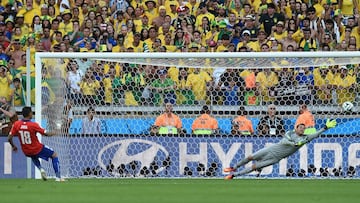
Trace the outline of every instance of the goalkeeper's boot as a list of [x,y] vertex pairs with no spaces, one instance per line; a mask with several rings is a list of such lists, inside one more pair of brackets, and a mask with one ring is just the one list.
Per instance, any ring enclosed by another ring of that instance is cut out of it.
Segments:
[[65,182],[66,180],[67,179],[61,178],[56,177],[55,180],[57,182]]
[[232,174],[225,176],[225,178],[223,179],[228,180],[232,180],[235,176]]
[[224,171],[225,172],[235,172],[235,169],[232,167],[227,167],[229,168],[225,168]]
[[40,169],[41,176],[44,181],[46,181],[47,180],[47,176],[45,170],[44,169]]

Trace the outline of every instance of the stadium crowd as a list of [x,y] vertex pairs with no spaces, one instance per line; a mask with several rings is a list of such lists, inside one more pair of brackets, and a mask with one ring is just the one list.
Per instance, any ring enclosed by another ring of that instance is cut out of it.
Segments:
[[[303,0],[280,0],[276,1],[264,0],[188,0],[61,0],[16,0],[12,1],[1,1],[0,12],[0,95],[16,106],[24,105],[24,76],[26,72],[26,48],[30,49],[31,76],[35,78],[34,52],[231,52],[355,51],[360,49],[360,35],[359,8],[357,0]],[[340,104],[346,101],[356,102],[360,77],[358,65],[312,67],[292,69],[282,68],[273,68],[249,70],[231,69],[203,69],[163,67],[82,59],[61,59],[43,61],[43,80],[51,80],[52,68],[61,68],[61,74],[69,89],[70,98],[77,104],[94,105],[120,104],[129,106],[144,105],[158,105],[169,102],[173,104],[206,104],[213,103],[227,105],[264,105],[273,103],[289,105],[302,101],[306,104]],[[49,102],[53,99],[50,86],[42,84],[48,89]],[[285,66],[289,62],[281,61]]]

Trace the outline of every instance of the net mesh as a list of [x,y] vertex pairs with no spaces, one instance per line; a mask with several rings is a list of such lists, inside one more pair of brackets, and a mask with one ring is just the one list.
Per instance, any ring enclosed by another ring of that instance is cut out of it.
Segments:
[[[360,146],[359,136],[357,127],[359,120],[358,69],[359,59],[354,53],[347,55],[311,56],[299,53],[295,56],[268,55],[253,57],[240,54],[211,54],[202,57],[186,54],[182,57],[173,54],[137,55],[103,55],[87,53],[69,56],[60,54],[49,57],[40,57],[42,78],[41,87],[36,87],[41,93],[41,102],[35,102],[42,110],[35,115],[40,115],[42,124],[48,131],[62,131],[57,137],[43,137],[43,142],[56,150],[60,158],[62,175],[68,177],[218,177],[224,176],[223,168],[234,165],[244,157],[266,146],[279,141],[285,131],[292,130],[299,115],[299,105],[306,104],[314,116],[316,129],[323,127],[327,118],[338,118],[339,125],[311,143],[306,145],[297,153],[275,165],[263,169],[260,175],[269,177],[342,176],[359,177],[357,170],[359,163],[357,156]],[[195,120],[199,116],[204,105],[208,105],[211,115],[218,121],[218,129],[215,133],[194,135],[193,124]],[[178,115],[182,124],[181,128],[162,134],[156,126],[156,120],[166,109],[164,103],[172,103],[174,114]],[[277,117],[281,120],[273,126],[260,125],[262,117],[269,115],[270,104],[275,104]],[[240,106],[244,108],[253,131],[248,128],[241,129],[242,123],[238,121]],[[345,111],[341,105],[346,101],[350,101],[355,107]],[[44,162],[49,175],[53,173],[51,162]],[[253,172],[249,176],[256,176],[259,172]]]

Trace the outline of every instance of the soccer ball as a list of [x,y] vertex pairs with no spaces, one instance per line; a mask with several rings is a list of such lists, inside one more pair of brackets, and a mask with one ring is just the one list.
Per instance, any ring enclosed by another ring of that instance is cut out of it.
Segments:
[[351,111],[352,110],[354,106],[352,102],[348,101],[344,102],[342,105],[342,109],[345,111]]

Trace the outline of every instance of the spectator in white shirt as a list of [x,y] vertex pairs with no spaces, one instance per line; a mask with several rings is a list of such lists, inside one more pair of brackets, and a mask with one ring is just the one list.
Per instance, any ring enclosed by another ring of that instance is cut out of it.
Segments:
[[95,112],[94,108],[93,107],[89,107],[87,111],[87,115],[82,121],[82,134],[100,134],[101,132],[101,120],[98,118],[94,116]]

